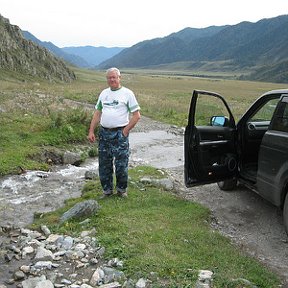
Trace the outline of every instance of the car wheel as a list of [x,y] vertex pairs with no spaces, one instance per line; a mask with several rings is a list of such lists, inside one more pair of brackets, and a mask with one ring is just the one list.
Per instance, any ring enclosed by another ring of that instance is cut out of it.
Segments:
[[237,184],[237,179],[235,178],[231,178],[233,179],[229,179],[219,182],[217,182],[219,188],[224,191],[230,191],[236,188]]
[[283,217],[284,227],[287,234],[288,236],[288,194],[287,192],[285,199],[283,210]]

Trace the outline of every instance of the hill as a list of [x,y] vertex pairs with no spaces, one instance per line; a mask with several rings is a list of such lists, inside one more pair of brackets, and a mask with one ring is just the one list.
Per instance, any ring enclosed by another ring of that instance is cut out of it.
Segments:
[[[214,26],[199,29],[193,28],[187,28],[176,33],[171,34],[166,37],[144,41],[124,50],[115,56],[101,63],[97,68],[103,69],[112,66],[117,66],[120,68],[154,68],[169,64],[182,63],[183,67],[203,70],[210,63],[217,63],[218,71],[234,71],[249,70],[253,72],[253,77],[259,80],[270,81],[273,75],[274,82],[288,82],[288,79],[281,74],[277,75],[271,73],[277,71],[281,73],[282,69],[276,66],[284,67],[283,62],[288,60],[288,34],[284,32],[288,30],[288,15],[283,15],[273,18],[267,19],[263,19],[255,23],[247,22],[242,22],[236,25]],[[261,70],[261,75],[257,73]]]
[[0,15],[0,32],[1,36],[0,45],[0,72],[15,72],[29,76],[37,77],[49,80],[49,81],[58,80],[69,82],[76,78],[74,72],[68,68],[64,62],[57,58],[46,49],[43,48],[24,38],[20,29],[18,26],[10,24],[9,20]]

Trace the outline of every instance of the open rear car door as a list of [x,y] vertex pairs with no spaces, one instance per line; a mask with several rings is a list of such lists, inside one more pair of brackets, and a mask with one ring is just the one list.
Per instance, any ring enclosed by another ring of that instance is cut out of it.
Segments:
[[185,129],[184,146],[185,161],[184,166],[185,185],[188,187],[217,182],[233,178],[237,172],[237,161],[236,142],[236,127],[234,118],[226,102],[222,96],[212,92],[195,90],[192,96],[189,113],[188,124]]

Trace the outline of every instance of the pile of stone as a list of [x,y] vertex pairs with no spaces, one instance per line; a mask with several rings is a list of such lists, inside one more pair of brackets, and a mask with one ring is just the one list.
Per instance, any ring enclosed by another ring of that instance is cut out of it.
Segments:
[[[127,278],[122,270],[123,266],[123,262],[116,258],[105,261],[103,257],[106,248],[100,245],[96,237],[96,229],[82,231],[79,237],[73,237],[66,235],[52,234],[46,225],[41,226],[41,232],[24,228],[0,227],[0,288],[86,288],[145,288],[152,287],[159,280],[156,273],[151,273],[148,279],[141,278],[136,281]],[[208,270],[200,270],[195,288],[209,288],[213,286],[213,272]],[[258,288],[246,279],[238,278],[240,279],[233,279],[230,283],[240,283],[245,285],[245,287]],[[2,272],[6,270],[6,274]]]
[[105,249],[97,241],[95,228],[89,231],[83,231],[79,237],[73,237],[66,235],[51,234],[47,226],[41,226],[41,232],[23,228],[15,229],[2,227],[1,235],[7,235],[0,238],[0,247],[1,263],[2,269],[9,271],[9,278],[5,279],[0,279],[0,288],[4,288],[13,285],[18,288],[59,288],[63,287],[76,288],[84,288],[99,287],[104,288],[131,287],[136,287],[140,288],[149,287],[149,281],[144,279],[140,279],[135,283],[130,279],[126,279],[125,274],[121,270],[123,266],[123,262],[116,258],[112,259],[108,261],[104,261],[103,256]]

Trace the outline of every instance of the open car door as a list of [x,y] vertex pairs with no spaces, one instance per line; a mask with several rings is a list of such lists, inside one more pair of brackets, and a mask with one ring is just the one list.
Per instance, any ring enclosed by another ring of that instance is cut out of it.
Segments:
[[195,90],[193,93],[191,101],[188,122],[185,130],[184,145],[184,152],[185,158],[184,169],[185,185],[188,187],[222,181],[231,178],[236,175],[237,171],[236,132],[236,127],[234,118],[224,98],[218,94],[212,92]]

